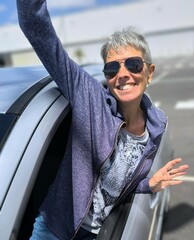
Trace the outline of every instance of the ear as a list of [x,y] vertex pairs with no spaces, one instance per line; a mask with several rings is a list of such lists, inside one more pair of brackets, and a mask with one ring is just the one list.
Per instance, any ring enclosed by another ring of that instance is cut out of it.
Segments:
[[152,79],[155,69],[155,65],[153,64],[152,63],[149,67],[148,75],[148,79],[147,77],[148,85],[152,80]]

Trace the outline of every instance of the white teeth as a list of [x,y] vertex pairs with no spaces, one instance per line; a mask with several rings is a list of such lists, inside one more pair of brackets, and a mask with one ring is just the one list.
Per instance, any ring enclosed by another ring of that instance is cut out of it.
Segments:
[[122,85],[118,86],[118,89],[121,90],[125,90],[129,89],[135,85],[133,84],[125,84],[127,85]]

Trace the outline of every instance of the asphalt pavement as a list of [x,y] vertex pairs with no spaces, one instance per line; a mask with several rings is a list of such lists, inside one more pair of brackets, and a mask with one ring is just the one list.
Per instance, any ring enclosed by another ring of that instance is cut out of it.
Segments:
[[169,130],[173,148],[174,150],[174,157],[182,157],[184,163],[190,166],[188,173],[183,184],[171,187],[171,198],[168,212],[165,217],[163,228],[162,240],[194,240],[194,56],[177,56],[172,58],[167,58],[153,59],[156,66],[156,72],[151,84],[149,86],[147,91],[151,96],[155,104],[165,112],[168,117],[169,123]]

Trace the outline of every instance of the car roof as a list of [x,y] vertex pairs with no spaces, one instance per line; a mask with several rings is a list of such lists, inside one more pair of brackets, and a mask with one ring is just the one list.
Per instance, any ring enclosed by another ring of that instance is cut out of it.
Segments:
[[[18,98],[29,89],[36,84],[41,80],[47,76],[48,76],[48,73],[44,67],[45,66],[39,65],[41,66],[32,66],[16,67],[0,68],[0,114],[8,112],[11,107]],[[105,84],[105,80],[104,75],[102,71],[103,64],[95,63],[91,63],[93,64],[86,64],[82,65],[85,71],[86,71],[99,81],[100,83]],[[27,95],[28,94],[29,96],[29,92],[25,94]]]
[[47,72],[43,66],[31,66],[27,67],[20,67],[0,68],[0,113],[6,113],[13,104],[21,95],[38,82],[46,76],[48,76]]

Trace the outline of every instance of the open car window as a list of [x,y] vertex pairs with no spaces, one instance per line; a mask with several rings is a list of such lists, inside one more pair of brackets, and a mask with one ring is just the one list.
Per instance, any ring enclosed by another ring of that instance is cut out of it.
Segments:
[[71,123],[71,110],[60,124],[49,145],[43,160],[38,174],[31,194],[24,214],[17,239],[28,240],[32,233],[34,221],[38,213],[39,208],[42,202],[46,196],[49,188],[55,178],[60,165],[63,159],[66,146],[68,138],[69,131]]

